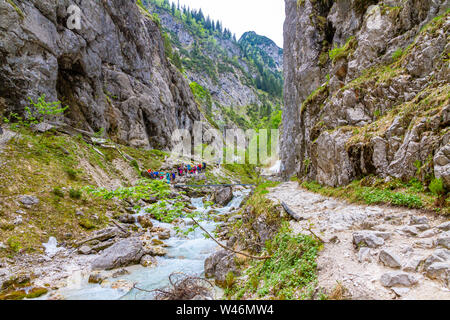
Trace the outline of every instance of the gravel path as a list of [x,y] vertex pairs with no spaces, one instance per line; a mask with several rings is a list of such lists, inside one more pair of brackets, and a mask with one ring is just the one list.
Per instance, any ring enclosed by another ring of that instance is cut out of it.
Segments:
[[420,211],[393,207],[354,205],[347,202],[326,197],[310,192],[299,187],[297,182],[286,182],[271,190],[267,197],[275,202],[283,201],[296,213],[305,219],[298,222],[292,220],[291,225],[295,233],[309,233],[309,227],[326,242],[318,258],[318,271],[319,285],[329,292],[340,282],[346,290],[345,297],[351,299],[450,299],[450,252],[449,248],[450,220],[431,214],[426,214]]

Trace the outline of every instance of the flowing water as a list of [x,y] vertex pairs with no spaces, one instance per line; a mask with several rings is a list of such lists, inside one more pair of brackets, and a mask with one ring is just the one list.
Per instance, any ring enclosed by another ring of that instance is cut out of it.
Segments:
[[[138,287],[146,290],[150,290],[166,287],[169,283],[169,277],[172,273],[176,273],[180,272],[189,275],[202,277],[204,274],[204,263],[207,257],[214,253],[218,246],[213,240],[205,238],[203,230],[197,229],[186,236],[174,236],[164,242],[167,246],[168,255],[161,257],[157,257],[157,267],[145,268],[139,265],[126,268],[131,273],[111,280],[111,282],[136,283]],[[142,291],[134,289],[129,290],[129,287],[116,289],[111,288],[111,283],[99,285],[97,284],[89,284],[86,276],[81,276],[81,271],[77,271],[73,276],[69,285],[59,291],[60,295],[65,299],[74,300],[96,300],[137,299],[141,300],[152,299],[152,293]],[[202,198],[195,198],[191,199],[192,205],[197,208],[198,212],[206,214],[212,210],[214,210],[218,215],[222,215],[240,207],[245,196],[249,194],[250,190],[235,191],[233,200],[225,207],[218,209],[212,209],[211,207],[205,207]],[[202,227],[211,233],[215,230],[217,223],[211,220],[201,222]],[[175,226],[157,221],[153,221],[155,227],[159,226],[168,229],[173,230]],[[185,218],[186,228],[189,228],[190,220]]]

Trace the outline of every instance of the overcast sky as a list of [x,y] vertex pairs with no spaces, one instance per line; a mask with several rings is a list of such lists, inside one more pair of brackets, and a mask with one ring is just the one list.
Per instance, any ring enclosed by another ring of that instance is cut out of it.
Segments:
[[[245,31],[254,31],[258,34],[263,35],[273,40],[279,47],[283,47],[283,25],[285,16],[284,5],[284,0],[180,0],[180,6],[186,5],[194,9],[201,8],[206,17],[208,15],[215,20],[221,20],[224,26],[231,30],[231,32],[236,34],[238,40]],[[176,4],[178,0],[170,0]]]

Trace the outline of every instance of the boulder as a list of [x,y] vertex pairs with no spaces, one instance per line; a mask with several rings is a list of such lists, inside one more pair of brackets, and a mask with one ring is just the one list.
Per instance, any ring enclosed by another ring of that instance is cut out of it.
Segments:
[[408,273],[400,271],[396,271],[392,272],[389,272],[382,275],[380,279],[381,284],[386,287],[410,287],[418,283],[418,280],[412,275]]
[[223,187],[225,188],[221,188],[215,191],[214,196],[215,203],[221,206],[226,206],[233,198],[233,192],[231,187]]
[[142,243],[139,239],[133,238],[128,238],[120,241],[103,251],[103,253],[93,261],[92,266],[93,270],[102,270],[100,269],[109,270],[134,264],[138,264],[145,252]]
[[78,253],[85,255],[87,255],[91,253],[92,252],[92,248],[91,247],[87,245],[84,245],[78,249]]
[[125,214],[120,216],[119,215],[118,219],[121,223],[128,224],[134,224],[136,221],[136,217],[130,214]]
[[23,206],[27,208],[31,208],[34,206],[38,205],[40,201],[39,200],[39,199],[34,196],[26,195],[24,195],[19,197],[19,200]]
[[235,254],[229,252],[225,250],[220,250],[212,255],[206,259],[205,264],[205,276],[214,278],[217,285],[221,286],[225,286],[227,275],[231,272],[237,277],[240,273],[237,266],[235,262]]
[[95,272],[91,274],[90,275],[88,281],[89,283],[96,284],[100,284],[107,278],[106,275],[100,272]]
[[152,224],[151,217],[148,215],[144,215],[146,216],[140,216],[138,217],[138,221],[141,226],[146,229],[148,228],[152,228],[153,226],[153,222]]
[[158,238],[161,240],[166,240],[170,238],[171,234],[170,230],[165,230],[158,233]]
[[379,237],[372,231],[362,230],[364,231],[359,231],[354,233],[353,236],[353,243],[356,247],[365,246],[369,247],[370,248],[375,248],[381,246],[385,243],[383,238]]
[[380,251],[379,258],[380,262],[386,266],[393,268],[400,268],[401,266],[401,261],[399,257],[394,253],[392,251],[383,249],[383,250]]

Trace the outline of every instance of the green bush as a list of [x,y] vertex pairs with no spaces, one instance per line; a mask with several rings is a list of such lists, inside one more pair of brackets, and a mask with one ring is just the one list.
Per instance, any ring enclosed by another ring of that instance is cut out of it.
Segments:
[[248,280],[239,290],[237,294],[239,299],[247,291],[255,293],[261,298],[272,295],[280,299],[310,299],[314,291],[317,282],[316,267],[317,269],[316,259],[320,246],[319,242],[311,237],[300,234],[294,236],[289,228],[289,224],[285,222],[279,232],[272,240],[267,242],[266,247],[266,251],[273,257],[264,261],[254,261],[252,267],[247,270]]
[[440,196],[441,195],[445,194],[445,189],[443,181],[441,178],[436,179],[436,178],[432,180],[429,186],[430,191],[436,195]]
[[75,189],[71,188],[69,191],[69,194],[70,198],[75,199],[81,199],[82,195],[82,191],[79,189]]

